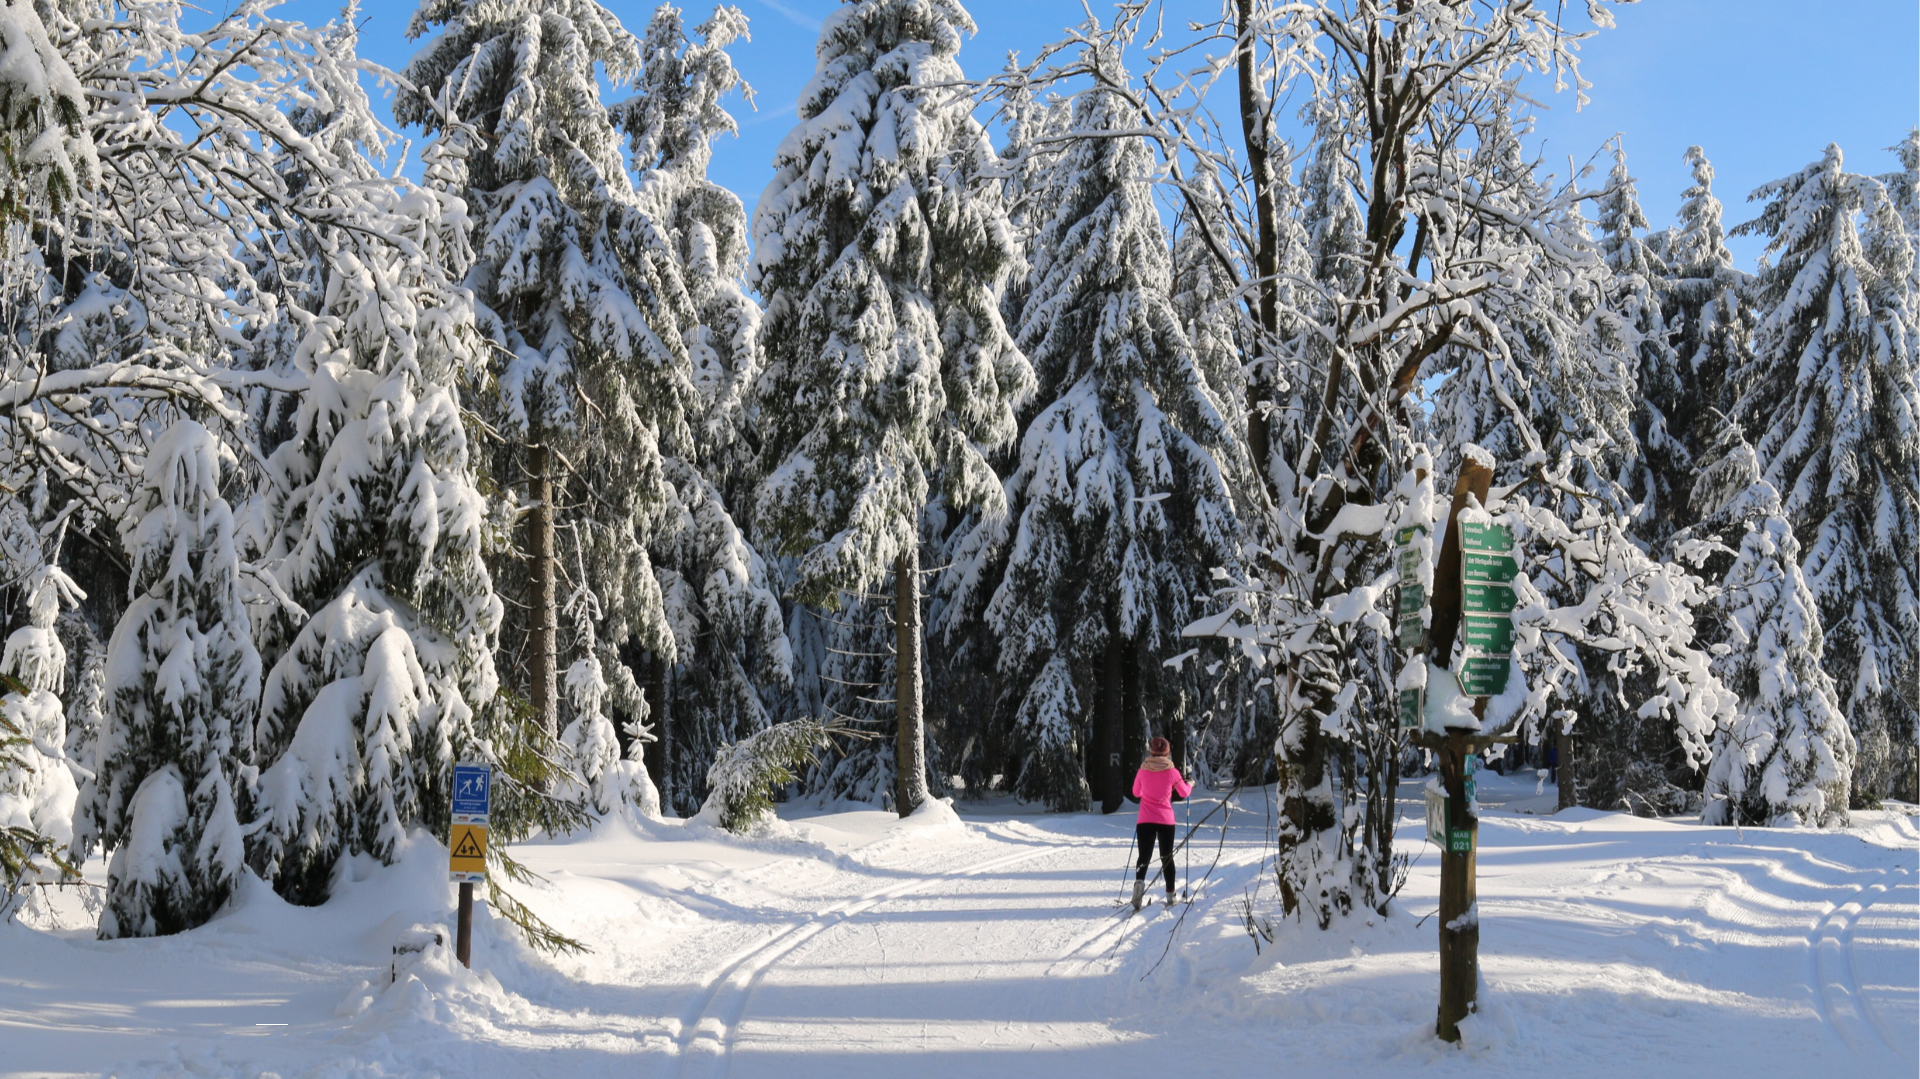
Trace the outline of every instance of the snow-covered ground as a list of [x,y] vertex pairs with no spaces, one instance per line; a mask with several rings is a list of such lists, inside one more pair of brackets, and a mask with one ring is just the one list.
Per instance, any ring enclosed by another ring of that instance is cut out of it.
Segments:
[[[1461,1049],[1434,1040],[1436,865],[1408,786],[1401,840],[1417,857],[1393,918],[1356,917],[1325,933],[1285,923],[1256,956],[1242,899],[1260,879],[1270,820],[1260,791],[1238,796],[1227,828],[1201,827],[1189,855],[1195,877],[1217,862],[1194,904],[1119,913],[1131,817],[1035,814],[1007,802],[970,803],[903,822],[866,808],[794,813],[768,837],[742,841],[694,823],[605,824],[593,835],[515,848],[550,883],[520,892],[555,925],[591,944],[590,954],[551,960],[533,955],[480,910],[472,974],[435,947],[395,963],[392,947],[417,925],[447,927],[452,895],[439,845],[420,839],[395,868],[361,865],[325,908],[291,908],[257,885],[211,926],[167,940],[96,942],[69,898],[0,930],[0,1075],[247,1076],[887,1077],[1220,1075],[1915,1076],[1920,1017],[1920,829],[1901,811],[1860,814],[1848,831],[1721,829],[1580,810],[1549,816],[1552,789],[1487,774],[1480,872],[1484,1006]],[[1218,803],[1198,799],[1195,820]]]

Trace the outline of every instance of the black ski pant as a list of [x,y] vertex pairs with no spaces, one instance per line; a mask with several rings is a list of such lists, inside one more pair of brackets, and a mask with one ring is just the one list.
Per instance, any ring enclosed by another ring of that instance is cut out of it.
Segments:
[[1176,878],[1174,857],[1175,825],[1140,822],[1135,825],[1138,848],[1138,862],[1136,880],[1145,879],[1153,848],[1157,842],[1163,867],[1166,890],[1170,893],[1174,891]]

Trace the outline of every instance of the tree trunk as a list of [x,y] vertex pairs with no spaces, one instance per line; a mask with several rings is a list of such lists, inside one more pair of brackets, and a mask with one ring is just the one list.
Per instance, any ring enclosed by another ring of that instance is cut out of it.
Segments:
[[671,668],[661,653],[648,653],[648,679],[644,686],[655,740],[644,748],[644,762],[658,789],[663,810],[676,812],[673,801],[674,785],[672,781],[673,737],[670,691]]
[[1165,724],[1165,737],[1169,739],[1171,759],[1180,770],[1183,777],[1191,782],[1193,778],[1193,770],[1188,759],[1188,735],[1186,718],[1183,713],[1179,719]]
[[529,499],[533,506],[528,518],[527,552],[531,607],[528,641],[529,693],[538,723],[550,735],[558,735],[557,619],[553,495],[549,448],[544,440],[544,433],[536,429],[528,447]]
[[1124,782],[1122,756],[1124,752],[1126,687],[1125,668],[1126,642],[1115,632],[1110,634],[1103,656],[1101,684],[1094,742],[1095,759],[1090,770],[1098,774],[1100,782],[1097,792],[1103,813],[1111,814],[1121,807],[1128,789]]
[[901,818],[909,815],[930,799],[925,771],[925,735],[922,702],[922,646],[920,631],[917,536],[895,562],[896,681],[895,692],[897,723],[895,805]]
[[1573,738],[1563,720],[1556,734],[1557,776],[1557,810],[1572,808],[1577,805],[1577,788],[1573,773]]
[[[1249,32],[1254,19],[1255,0],[1235,0],[1236,28],[1241,43],[1236,56],[1241,126],[1256,213],[1255,265],[1260,337],[1255,346],[1256,357],[1273,362],[1271,350],[1277,338],[1278,304],[1278,256],[1276,191],[1269,155],[1270,118],[1260,110],[1261,96],[1253,35]],[[1264,489],[1273,496],[1269,421],[1265,409],[1273,372],[1256,366],[1250,374],[1247,390],[1247,443],[1250,457]]]
[[1131,776],[1146,756],[1147,741],[1152,735],[1144,701],[1140,666],[1130,647],[1124,650],[1122,667],[1124,690],[1122,722],[1121,757],[1115,778],[1123,798],[1131,793]]

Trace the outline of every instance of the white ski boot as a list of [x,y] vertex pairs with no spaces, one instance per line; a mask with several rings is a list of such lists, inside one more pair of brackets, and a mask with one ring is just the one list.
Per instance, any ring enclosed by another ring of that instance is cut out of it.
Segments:
[[1143,880],[1136,880],[1133,886],[1132,907],[1135,912],[1139,911],[1144,903],[1145,883]]

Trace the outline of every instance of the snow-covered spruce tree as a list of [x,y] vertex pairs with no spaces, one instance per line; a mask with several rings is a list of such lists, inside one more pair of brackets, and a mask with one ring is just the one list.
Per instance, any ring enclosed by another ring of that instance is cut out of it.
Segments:
[[748,219],[739,197],[706,176],[714,139],[739,130],[721,100],[737,90],[750,105],[753,93],[734,68],[727,47],[747,37],[747,20],[736,7],[722,6],[694,30],[700,40],[689,40],[680,10],[664,4],[656,10],[641,46],[642,65],[633,97],[611,109],[612,121],[628,136],[638,198],[665,231],[672,256],[670,269],[681,277],[691,308],[674,312],[690,318],[678,327],[690,351],[699,404],[694,446],[703,473],[730,496],[736,493],[738,475],[750,471],[753,455],[745,412],[748,393],[764,362],[759,340],[760,310],[742,288],[748,255]]
[[999,645],[1000,707],[1013,729],[1014,791],[1058,809],[1083,809],[1088,791],[1112,813],[1126,794],[1127,762],[1142,755],[1145,737],[1181,722],[1192,686],[1162,662],[1180,650],[1178,632],[1199,613],[1211,569],[1238,563],[1239,527],[1223,466],[1237,445],[1173,306],[1170,247],[1153,201],[1154,158],[1139,138],[1115,137],[1135,124],[1114,95],[1089,91],[1074,103],[1071,147],[1061,158],[1051,185],[1054,210],[1032,243],[1032,278],[1018,341],[1035,369],[1041,405],[1023,433],[1017,466],[1005,484],[1008,514],[984,519],[957,548],[949,619],[970,610],[973,591],[986,595],[984,617]]
[[105,717],[88,811],[98,839],[110,853],[106,906],[98,931],[103,938],[170,934],[204,924],[229,900],[247,864],[243,824],[251,819],[255,755],[253,723],[262,672],[246,606],[232,510],[221,491],[223,469],[232,465],[231,454],[197,421],[178,420],[152,444],[124,539],[132,568],[132,599],[109,644]]
[[481,467],[501,488],[517,487],[525,524],[525,562],[497,568],[515,583],[500,647],[516,660],[516,688],[546,733],[561,728],[560,665],[580,644],[560,641],[558,566],[581,561],[603,614],[598,637],[607,664],[628,641],[671,660],[676,651],[645,542],[671,499],[664,460],[689,456],[692,365],[680,329],[695,322],[692,300],[674,268],[673,251],[659,220],[638,202],[621,158],[618,133],[598,93],[601,72],[617,86],[634,78],[641,58],[637,41],[594,0],[519,0],[503,5],[461,0],[427,0],[415,14],[408,33],[429,38],[405,69],[414,86],[396,97],[395,117],[425,126],[457,167],[445,179],[472,214],[475,258],[464,279],[477,301],[480,327],[493,342],[496,393],[473,402],[503,435]]
[[1001,311],[1008,327],[1019,325],[1032,276],[1025,257],[1037,232],[1046,225],[1054,209],[1051,193],[1060,158],[1068,145],[1061,140],[1071,121],[1072,101],[1052,94],[1039,98],[1010,56],[1004,77],[1008,83],[1005,93],[1006,141],[1000,152],[1004,177],[1000,188],[1015,241],[1013,247],[1016,258],[1002,292]]
[[810,765],[816,764],[818,751],[830,746],[838,725],[803,719],[786,721],[762,729],[736,743],[723,745],[715,755],[705,784],[708,790],[700,815],[730,831],[743,834],[764,823],[773,814],[773,795],[798,780]]
[[[1226,219],[1211,188],[1199,188],[1198,212],[1184,205],[1174,221],[1172,304],[1186,332],[1195,367],[1211,390],[1236,444],[1247,427],[1248,376],[1242,358],[1253,355],[1254,324],[1236,282],[1211,251],[1199,220],[1203,216],[1216,227]],[[1237,779],[1259,784],[1270,770],[1277,728],[1270,695],[1253,690],[1254,680],[1244,677],[1245,656],[1216,642],[1196,641],[1193,669],[1182,676],[1206,681],[1189,705],[1185,723],[1168,725],[1174,756],[1196,781],[1227,788]],[[1238,451],[1222,455],[1236,513],[1253,519],[1240,521],[1243,536],[1257,532],[1266,497],[1251,461]],[[1286,402],[1293,394],[1291,362],[1259,368],[1266,392]],[[1297,262],[1283,246],[1282,266]]]
[[[940,735],[928,744],[931,752],[944,758],[937,770],[930,761],[930,774],[958,776],[963,790],[983,791],[1018,770],[1010,767],[1012,730],[994,705],[1002,691],[993,632],[977,611],[955,619],[947,577],[935,577],[929,592],[926,623],[940,630],[925,636],[927,724]],[[1051,94],[1037,96],[1012,55],[1001,73],[1005,140],[1000,150],[1000,194],[1006,207],[1015,258],[1000,294],[1001,319],[1011,329],[1019,324],[1032,280],[1025,254],[1055,208],[1050,188],[1060,156],[1070,145],[1060,139],[1071,120],[1072,100]],[[882,720],[886,717],[860,696],[883,699],[892,680],[891,655],[855,655],[885,638],[885,625],[834,625],[840,639],[825,655],[835,660],[822,685],[833,712]],[[937,496],[923,518],[926,563],[953,566],[957,547],[966,541],[979,515],[953,510]],[[992,452],[989,459],[1003,476],[1011,468],[1011,445]],[[848,619],[884,622],[884,612],[852,608]],[[851,680],[860,684],[845,688],[838,680]]]
[[1776,489],[1803,551],[1802,570],[1821,612],[1825,662],[1858,745],[1850,795],[1854,807],[1869,804],[1892,792],[1893,744],[1912,745],[1920,707],[1920,566],[1912,555],[1920,521],[1920,390],[1916,384],[1914,254],[1904,221],[1878,181],[1844,172],[1840,148],[1831,145],[1821,159],[1792,176],[1764,185],[1751,196],[1766,203],[1759,217],[1733,231],[1768,237],[1767,260],[1755,283],[1755,304],[1764,314],[1755,332],[1751,361],[1734,375],[1741,394],[1733,412],[1752,438],[1763,478]]
[[1719,599],[1733,632],[1728,642],[1734,649],[1718,672],[1741,703],[1733,718],[1715,737],[1706,790],[1705,823],[1834,824],[1845,823],[1853,744],[1828,675],[1821,666],[1821,638],[1813,600],[1797,565],[1798,545],[1786,520],[1774,513],[1759,518],[1741,543],[1739,555],[1720,585]]
[[1670,417],[1696,407],[1681,371],[1681,360],[1672,345],[1659,290],[1669,270],[1641,232],[1648,228],[1622,146],[1616,139],[1613,167],[1597,203],[1598,247],[1613,277],[1608,305],[1617,313],[1633,362],[1632,432],[1631,453],[1624,455],[1618,480],[1634,504],[1635,534],[1655,547],[1688,523],[1688,497],[1694,464]]
[[1887,190],[1899,212],[1910,237],[1915,237],[1916,246],[1920,246],[1920,126],[1911,129],[1899,143],[1888,149],[1895,154],[1902,166],[1900,170],[1880,176],[1879,180]]
[[1845,824],[1855,743],[1842,715],[1832,680],[1821,666],[1822,636],[1819,611],[1801,573],[1799,545],[1781,509],[1779,495],[1760,475],[1754,452],[1735,425],[1727,425],[1695,485],[1695,504],[1711,508],[1687,538],[1705,541],[1687,546],[1719,583],[1709,611],[1709,634],[1719,638],[1715,668],[1739,704],[1715,732],[1701,819],[1710,824]]
[[637,720],[630,724],[628,750],[623,754],[609,704],[617,695],[627,699],[629,712],[645,712],[644,701],[636,701],[641,692],[624,666],[615,665],[612,674],[619,684],[611,685],[597,645],[595,627],[601,619],[596,597],[582,586],[570,598],[565,612],[574,619],[579,655],[563,675],[571,719],[558,738],[569,763],[559,796],[582,802],[604,816],[623,806],[645,817],[658,817],[661,808],[658,790],[640,758],[653,733]]
[[[471,300],[444,275],[465,256],[459,203],[395,180],[386,195],[364,206],[354,229],[319,230],[314,240],[328,250],[324,308],[310,313],[292,364],[308,381],[288,437],[268,459],[259,554],[276,592],[260,615],[270,648],[256,739],[261,768],[258,827],[248,853],[257,871],[287,898],[312,904],[326,897],[333,865],[346,853],[366,853],[390,861],[408,828],[444,831],[452,762],[461,757],[503,761],[511,747],[505,719],[489,708],[498,687],[491,651],[501,606],[482,556],[489,522],[471,462],[461,404],[450,384],[479,366]],[[496,820],[511,822],[516,785],[504,776]]]
[[1000,320],[997,289],[1014,261],[1004,208],[987,172],[995,160],[963,87],[956,53],[973,20],[955,0],[851,0],[827,18],[820,35],[816,76],[801,93],[798,124],[776,152],[775,173],[754,215],[755,255],[749,279],[768,302],[762,336],[769,364],[758,388],[765,474],[755,497],[755,529],[781,552],[799,557],[792,590],[799,601],[832,609],[843,605],[843,593],[863,591],[893,577],[897,659],[894,804],[906,815],[927,799],[920,660],[919,521],[936,481],[953,509],[998,509],[1001,488],[984,452],[1014,438],[1014,406],[1030,391],[1033,377]]
[[738,526],[733,508],[744,505],[753,479],[753,437],[746,398],[763,365],[758,307],[743,289],[749,223],[739,198],[705,176],[713,139],[736,129],[720,100],[733,90],[750,96],[725,49],[745,34],[745,19],[735,7],[718,7],[690,41],[679,10],[664,5],[656,11],[641,47],[643,64],[634,98],[613,108],[613,120],[629,136],[638,200],[659,223],[671,258],[664,272],[679,275],[690,304],[677,310],[698,399],[691,445],[664,462],[673,502],[659,517],[649,547],[674,645],[672,656],[652,652],[648,680],[654,693],[649,712],[656,740],[647,747],[667,801],[682,814],[694,813],[704,797],[707,767],[721,745],[742,739],[768,723],[760,692],[789,682],[791,655],[769,569]]
[[[64,689],[67,661],[66,649],[53,629],[58,615],[86,596],[68,576],[39,555],[39,535],[30,527],[8,529],[31,546],[24,561],[34,565],[19,586],[25,602],[26,623],[7,637],[0,666],[7,678],[4,696],[0,696],[0,871],[8,875],[0,884],[0,913],[4,910],[15,886],[22,881],[60,875],[56,852],[71,847],[79,793],[66,751],[66,724],[58,695]],[[10,508],[17,524],[27,525],[17,506]]]
[[[1662,283],[1661,300],[1678,363],[1685,407],[1673,408],[1666,416],[1668,434],[1679,441],[1691,460],[1705,462],[1726,433],[1726,422],[1737,395],[1730,381],[1730,372],[1744,367],[1755,320],[1748,298],[1749,276],[1736,268],[1726,244],[1722,205],[1712,191],[1713,169],[1701,148],[1694,145],[1685,154],[1694,182],[1683,191],[1677,226],[1666,232],[1663,245],[1669,277]],[[1695,520],[1719,508],[1714,495],[1687,509],[1688,520]]]

